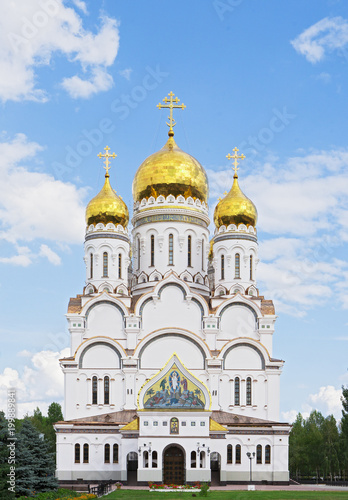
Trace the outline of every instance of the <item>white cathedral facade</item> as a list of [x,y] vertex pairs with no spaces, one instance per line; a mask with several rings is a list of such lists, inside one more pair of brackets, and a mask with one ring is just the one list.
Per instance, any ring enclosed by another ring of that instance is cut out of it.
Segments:
[[214,214],[215,231],[213,237],[209,235],[208,182],[204,169],[196,159],[181,150],[174,141],[172,110],[180,101],[170,93],[161,106],[170,108],[169,138],[163,148],[146,159],[137,170],[133,183],[134,208],[130,234],[128,230],[129,215],[126,205],[111,186],[109,178],[109,148],[105,148],[106,182],[100,193],[87,205],[85,247],[86,282],[82,294],[70,300],[67,316],[71,338],[71,356],[60,360],[65,380],[65,420],[55,424],[57,439],[57,477],[62,482],[82,480],[92,481],[117,480],[127,484],[143,484],[150,482],[182,484],[199,481],[214,481],[221,484],[265,481],[272,483],[288,483],[288,441],[290,425],[279,422],[280,377],[284,361],[273,357],[272,344],[276,317],[272,301],[260,295],[256,285],[258,254],[255,205],[242,193],[238,183],[237,160],[245,158],[234,150],[234,181],[229,193],[217,204]]

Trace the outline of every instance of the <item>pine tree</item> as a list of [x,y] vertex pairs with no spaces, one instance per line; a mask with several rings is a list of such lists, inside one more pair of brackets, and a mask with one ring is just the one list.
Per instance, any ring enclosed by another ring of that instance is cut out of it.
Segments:
[[342,410],[341,429],[340,438],[341,436],[341,448],[343,463],[343,468],[347,477],[348,473],[348,387],[342,386],[342,393],[341,400],[343,408]]
[[54,476],[55,471],[55,467],[53,454],[49,452],[49,445],[45,439],[41,439],[40,434],[34,426],[29,418],[25,418],[21,429],[18,436],[17,455],[17,461],[18,465],[16,469],[16,493],[22,495],[30,495],[34,492],[47,491],[58,488],[58,483]]

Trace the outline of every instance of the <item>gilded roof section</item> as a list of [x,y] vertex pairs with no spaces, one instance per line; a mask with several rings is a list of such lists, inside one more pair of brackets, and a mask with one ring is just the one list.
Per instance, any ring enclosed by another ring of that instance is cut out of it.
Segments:
[[120,429],[120,430],[125,431],[132,430],[130,431],[139,430],[139,418],[137,418],[135,419]]
[[226,428],[217,422],[210,418],[210,422],[209,429],[211,431],[225,431],[226,433],[227,429]]

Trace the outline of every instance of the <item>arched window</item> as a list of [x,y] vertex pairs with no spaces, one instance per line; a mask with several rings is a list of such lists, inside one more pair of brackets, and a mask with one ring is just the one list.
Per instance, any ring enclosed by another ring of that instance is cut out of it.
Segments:
[[140,269],[141,255],[141,250],[140,239],[138,236],[137,241],[137,267],[138,271]]
[[144,468],[148,468],[149,466],[149,455],[148,451],[144,451],[143,454],[143,466]]
[[113,447],[113,463],[118,463],[119,459],[119,448],[118,444],[114,444]]
[[271,447],[270,445],[266,445],[265,450],[265,464],[270,464],[271,462]]
[[92,381],[92,404],[98,404],[98,381],[96,376],[93,376]]
[[236,445],[235,450],[235,464],[241,464],[241,445],[237,444],[239,445]]
[[178,418],[174,417],[170,419],[170,434],[179,434],[179,423]]
[[105,405],[109,405],[109,401],[110,401],[109,395],[110,381],[108,376],[104,377],[104,403]]
[[241,254],[237,253],[235,255],[235,278],[240,278],[240,255]]
[[250,377],[249,376],[246,380],[246,405],[250,406],[252,403],[252,382]]
[[191,454],[191,468],[196,468],[196,462],[197,456],[196,451],[192,451]]
[[108,254],[109,253],[105,252],[103,254],[103,277],[108,277]]
[[250,280],[253,280],[253,257],[254,256],[250,255]]
[[151,261],[150,265],[152,268],[155,264],[155,239],[154,235],[151,235],[151,243],[150,247],[151,253]]
[[204,260],[205,260],[204,257],[204,240],[202,237],[202,271],[205,271]]
[[119,253],[118,258],[118,278],[121,279],[122,279],[122,255],[123,254]]
[[205,461],[206,456],[205,451],[201,451],[200,454],[200,468],[205,468],[206,466],[206,459]]
[[234,404],[235,406],[239,406],[240,404],[240,381],[239,377],[236,377],[234,383]]
[[188,267],[192,267],[192,238],[189,234],[188,239],[188,255],[187,253],[188,261]]
[[174,264],[173,259],[173,234],[170,234],[169,237],[169,265],[173,265]]
[[227,464],[232,464],[233,450],[232,445],[228,445],[227,448]]
[[91,252],[90,257],[90,279],[94,278],[93,277],[93,255]]
[[104,449],[104,463],[110,463],[110,444],[105,444]]
[[75,463],[80,463],[80,444],[75,444],[75,457],[74,459]]
[[152,468],[157,468],[158,466],[158,456],[157,451],[153,451],[152,454]]
[[258,464],[262,464],[262,447],[261,445],[257,445],[256,452],[256,463]]
[[221,255],[221,279],[224,280],[225,278],[225,262],[224,255]]
[[83,447],[83,463],[89,463],[89,446],[86,442]]

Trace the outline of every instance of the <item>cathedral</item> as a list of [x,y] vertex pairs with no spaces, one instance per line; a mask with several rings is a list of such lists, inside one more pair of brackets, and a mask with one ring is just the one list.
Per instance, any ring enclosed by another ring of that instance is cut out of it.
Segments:
[[288,442],[290,425],[279,421],[280,377],[284,361],[273,356],[272,344],[276,318],[273,303],[260,294],[256,282],[258,258],[257,211],[253,203],[241,190],[237,173],[239,161],[245,158],[236,148],[227,157],[233,163],[234,177],[230,190],[218,203],[214,212],[214,235],[209,235],[208,182],[206,173],[199,161],[179,148],[174,139],[174,109],[185,107],[172,92],[157,107],[169,109],[168,139],[163,148],[146,158],[135,173],[132,187],[134,207],[130,226],[128,208],[109,181],[110,160],[117,156],[108,148],[97,156],[104,161],[106,173],[103,189],[87,204],[84,254],[86,281],[82,293],[70,299],[67,316],[71,342],[70,356],[59,360],[64,376],[65,420],[55,423],[57,442],[57,477],[62,483],[83,480],[94,482],[108,480],[141,485],[149,482],[181,484],[205,481],[219,484],[255,482],[288,483]]

